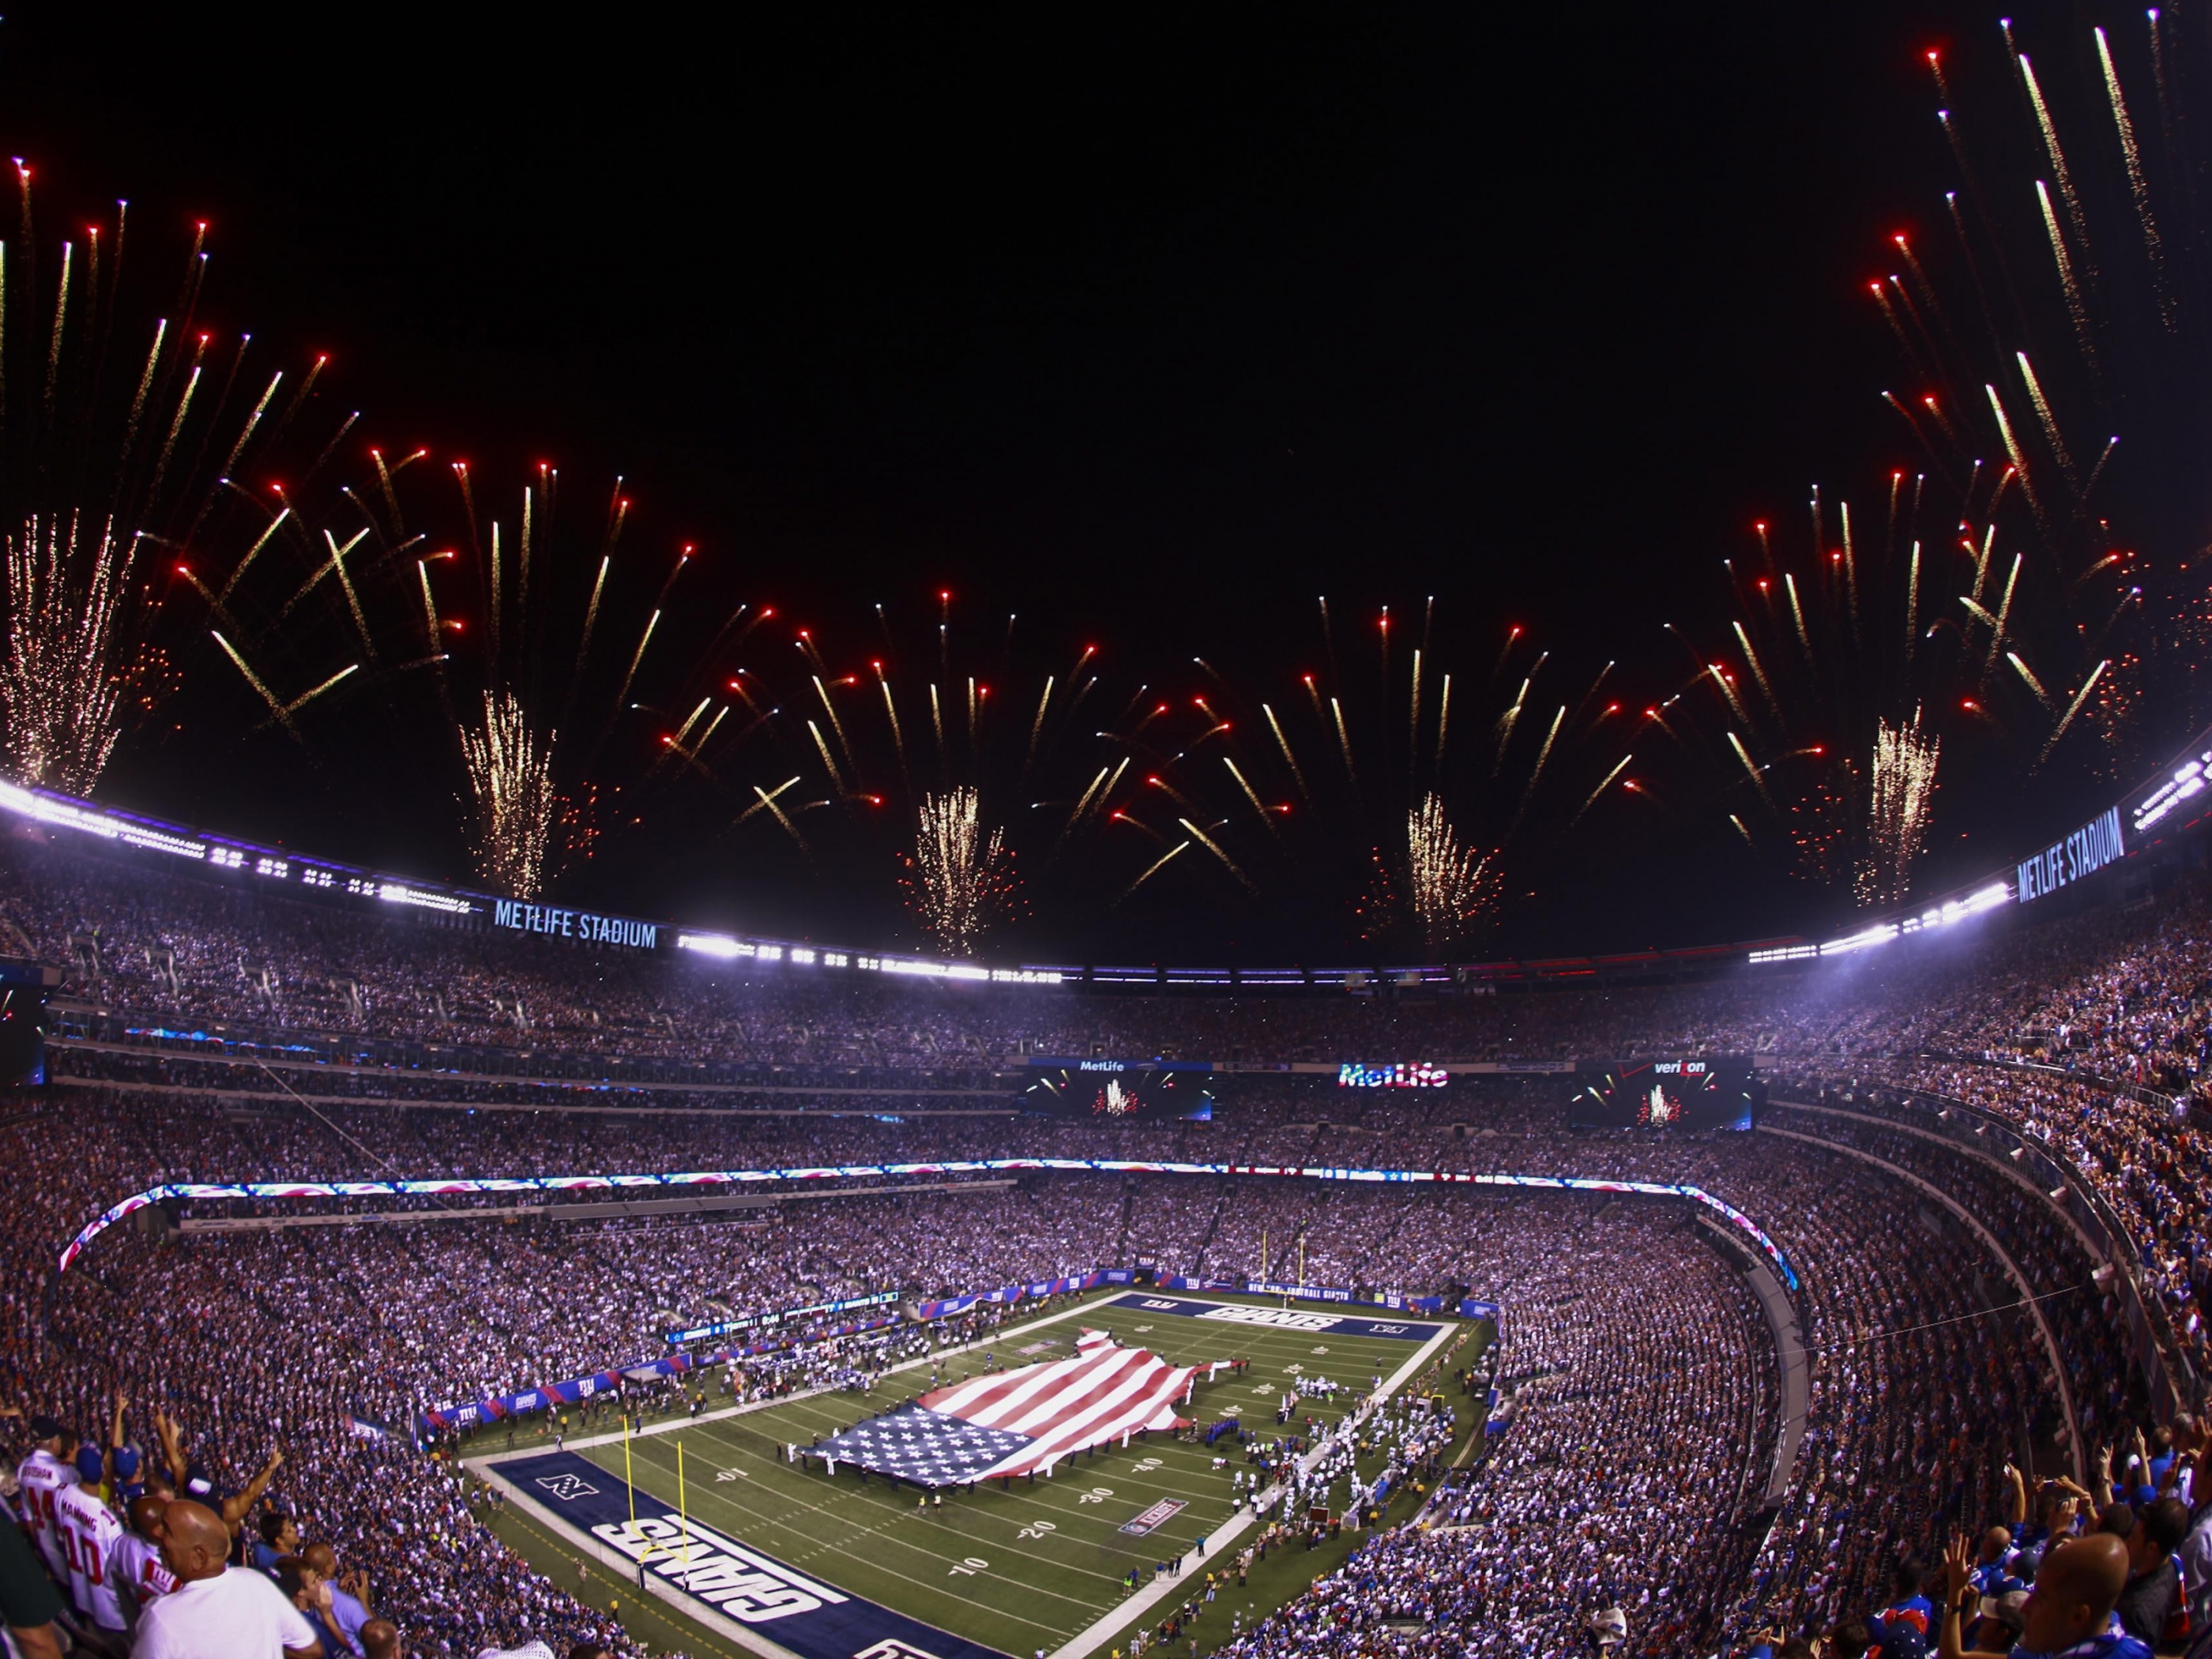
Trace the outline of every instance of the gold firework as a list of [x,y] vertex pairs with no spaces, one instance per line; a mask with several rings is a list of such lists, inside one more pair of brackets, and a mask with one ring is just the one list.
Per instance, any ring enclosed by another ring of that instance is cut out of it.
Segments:
[[544,883],[556,803],[552,780],[552,760],[557,733],[538,738],[520,699],[504,690],[483,694],[482,724],[462,728],[460,736],[471,817],[473,861],[479,877],[494,888],[525,898],[536,896]]
[[1448,819],[1439,796],[1431,792],[1407,817],[1407,875],[1410,906],[1425,945],[1433,951],[1466,935],[1480,921],[1496,911],[1503,878],[1495,850],[1485,854],[1462,842]]
[[89,795],[115,747],[136,664],[118,662],[133,550],[104,525],[96,539],[80,539],[77,519],[31,518],[5,544],[6,642],[0,669],[0,714],[5,714],[5,758],[16,781],[80,796]]
[[1900,902],[1909,896],[1913,867],[1925,848],[1937,781],[1942,738],[1923,731],[1917,718],[1911,723],[1893,726],[1887,720],[1879,720],[1871,764],[1867,841],[1857,867],[1853,888],[1863,905]]
[[1005,848],[1002,831],[981,825],[978,791],[964,785],[942,794],[925,793],[918,811],[915,851],[910,862],[909,904],[934,942],[949,956],[972,957],[987,929],[1010,910],[1014,890],[1011,856]]

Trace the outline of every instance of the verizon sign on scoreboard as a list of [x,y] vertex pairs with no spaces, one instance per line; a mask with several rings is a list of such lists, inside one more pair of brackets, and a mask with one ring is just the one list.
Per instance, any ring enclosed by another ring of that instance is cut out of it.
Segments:
[[2096,819],[2017,865],[2017,900],[2023,903],[2052,892],[2121,860],[2126,854],[2119,808],[2115,806]]

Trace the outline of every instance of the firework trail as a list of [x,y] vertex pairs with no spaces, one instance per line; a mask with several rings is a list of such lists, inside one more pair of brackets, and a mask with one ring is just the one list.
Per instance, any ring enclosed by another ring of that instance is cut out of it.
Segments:
[[2045,436],[2070,486],[2076,484],[2072,458],[2062,435],[2051,408],[2027,354],[2016,351],[2014,357],[2043,429]]
[[[1302,798],[1310,805],[1312,802],[1312,796],[1303,772],[1272,707],[1263,702],[1261,710]],[[1447,684],[1447,698],[1444,707],[1448,710],[1449,706]],[[1439,744],[1442,740],[1440,726]]]
[[1633,760],[1632,753],[1623,756],[1601,780],[1597,785],[1583,801],[1570,823],[1578,822]]
[[2038,179],[2033,185],[2053,259],[2073,325],[2077,347],[2084,363],[2094,375],[2097,370],[2097,354],[2092,328],[2081,282],[2076,276],[2074,263],[2055,213],[2045,181]]
[[1193,843],[1188,840],[1176,844],[1150,864],[1124,889],[1116,900],[1117,903],[1126,900],[1161,869]]
[[2167,276],[2164,250],[2139,148],[2105,30],[2100,27],[2092,30],[2129,182],[2130,197],[2136,212],[2154,282],[2156,295],[2162,319],[2170,333],[2176,328],[2178,319]]
[[2112,664],[2108,659],[2099,663],[2077,691],[2038,757],[2038,766],[2048,760],[2097,684]]
[[463,727],[460,737],[471,831],[471,854],[478,877],[498,891],[527,898],[538,896],[544,881],[556,804],[553,779],[554,735],[536,733],[525,705],[509,690],[483,692],[480,720]]
[[910,867],[909,902],[926,932],[943,953],[957,957],[972,957],[989,927],[1011,910],[1016,884],[1001,830],[982,826],[978,792],[964,785],[941,794],[925,794],[916,815],[916,835]]
[[[1188,836],[1208,850],[1248,891],[1257,891],[1249,878],[1218,842],[1187,817],[1178,817],[1177,822]],[[1224,826],[1215,825],[1217,830]]]

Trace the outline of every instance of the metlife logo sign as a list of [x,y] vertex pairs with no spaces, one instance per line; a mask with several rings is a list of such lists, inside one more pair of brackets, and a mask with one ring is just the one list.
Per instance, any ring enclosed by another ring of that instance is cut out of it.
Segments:
[[1447,1087],[1449,1076],[1445,1067],[1424,1062],[1397,1062],[1376,1064],[1352,1062],[1341,1065],[1337,1079],[1340,1087],[1366,1089],[1409,1088],[1425,1089]]

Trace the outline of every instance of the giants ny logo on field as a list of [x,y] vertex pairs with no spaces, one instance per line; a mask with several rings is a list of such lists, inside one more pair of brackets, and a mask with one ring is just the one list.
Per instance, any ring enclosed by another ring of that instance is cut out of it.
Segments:
[[853,1655],[853,1659],[938,1659],[936,1656],[920,1647],[896,1639],[884,1639],[861,1650]]
[[538,1478],[535,1483],[560,1502],[568,1503],[586,1496],[596,1495],[599,1489],[579,1475],[564,1474],[556,1476]]
[[725,1613],[748,1624],[760,1624],[846,1601],[846,1595],[798,1573],[700,1524],[677,1516],[600,1523],[591,1529],[594,1536]]
[[1197,1316],[1201,1318],[1313,1332],[1328,1331],[1342,1322],[1339,1316],[1247,1306],[1225,1305],[1213,1307]]

